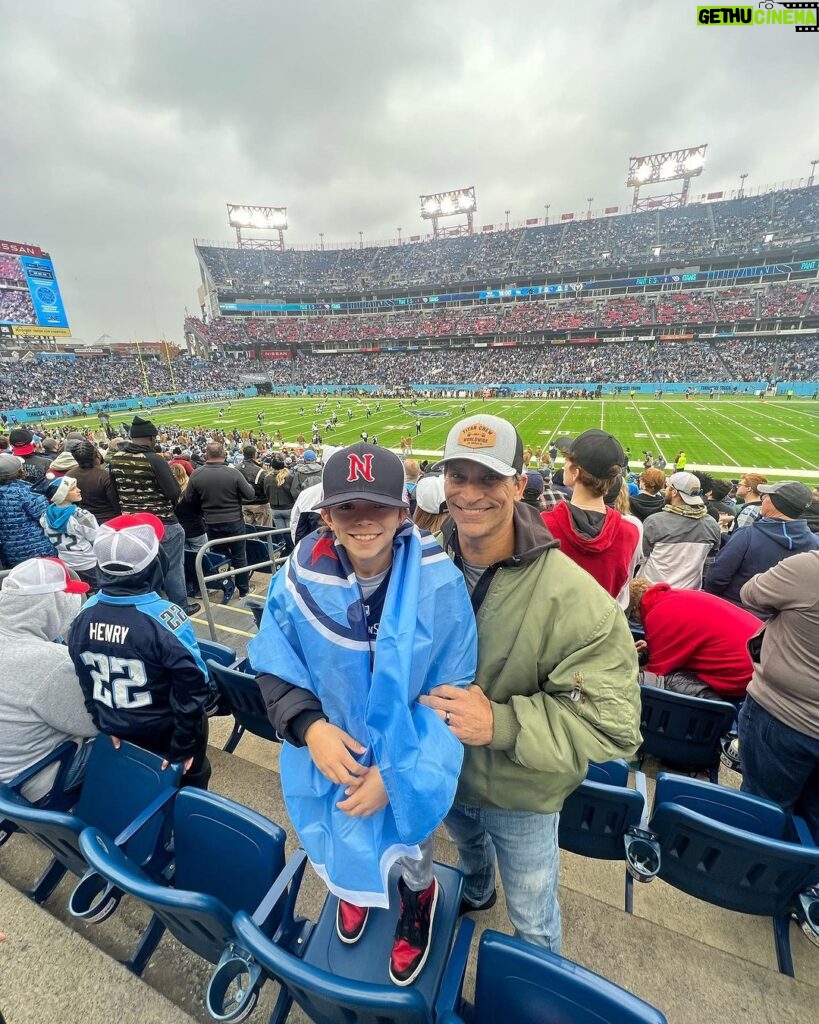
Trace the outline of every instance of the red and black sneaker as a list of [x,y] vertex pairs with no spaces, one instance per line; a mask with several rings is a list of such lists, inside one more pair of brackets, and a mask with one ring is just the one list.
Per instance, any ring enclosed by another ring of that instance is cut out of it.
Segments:
[[431,946],[431,932],[439,891],[437,880],[433,878],[432,883],[422,892],[414,892],[405,885],[403,879],[399,879],[400,908],[394,943],[391,954],[389,970],[390,979],[398,986],[406,986],[413,983],[425,965]]
[[369,908],[357,906],[339,899],[337,910],[336,923],[337,935],[341,941],[347,944],[354,944],[359,940],[363,932],[368,918]]

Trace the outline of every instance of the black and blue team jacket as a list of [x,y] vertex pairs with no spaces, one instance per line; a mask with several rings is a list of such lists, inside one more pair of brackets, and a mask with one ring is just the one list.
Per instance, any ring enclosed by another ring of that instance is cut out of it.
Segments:
[[71,626],[68,647],[84,696],[86,708],[100,732],[126,739],[171,731],[167,759],[177,761],[192,756],[201,731],[203,710],[208,693],[208,671],[201,656],[192,625],[181,608],[152,592],[144,595],[114,597],[101,592],[88,600]]

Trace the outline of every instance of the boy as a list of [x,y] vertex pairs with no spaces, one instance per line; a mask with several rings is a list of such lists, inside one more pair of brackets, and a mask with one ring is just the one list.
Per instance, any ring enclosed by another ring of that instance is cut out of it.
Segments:
[[99,527],[95,516],[87,510],[79,507],[77,503],[82,500],[82,494],[75,478],[67,475],[51,480],[42,490],[50,504],[40,518],[40,524],[62,561],[93,589],[97,588],[96,571],[97,561],[93,551],[93,543]]
[[204,706],[209,694],[208,671],[201,657],[193,629],[185,613],[178,606],[159,597],[162,578],[160,543],[165,529],[161,521],[149,512],[118,516],[100,528],[94,544],[100,592],[87,602],[72,624],[68,647],[85,699],[85,705],[99,731],[114,738],[115,747],[122,738],[165,758],[164,768],[173,761],[184,763],[183,784],[206,788],[212,770],[206,755],[208,732]]
[[388,907],[387,878],[392,864],[401,862],[401,904],[389,970],[391,980],[402,987],[413,982],[426,963],[438,891],[432,868],[432,833],[444,817],[454,797],[463,751],[446,722],[416,700],[434,686],[448,681],[459,687],[472,682],[476,667],[476,628],[463,576],[444,555],[434,538],[419,531],[408,518],[402,461],[392,452],[362,442],[336,452],[325,467],[320,512],[325,527],[301,540],[284,570],[274,576],[260,632],[247,648],[272,721],[284,742],[280,764],[283,790],[290,818],[315,869],[339,898],[336,926],[340,941],[352,945],[362,936],[370,906]]

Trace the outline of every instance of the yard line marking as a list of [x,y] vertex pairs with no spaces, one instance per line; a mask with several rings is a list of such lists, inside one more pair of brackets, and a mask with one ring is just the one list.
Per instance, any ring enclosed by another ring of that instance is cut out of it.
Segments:
[[772,416],[759,410],[755,410],[755,415],[766,419],[770,419],[774,422],[790,429],[799,430],[804,432],[815,438],[817,435],[817,427],[819,427],[819,423],[814,423],[814,429],[807,428],[780,418]]
[[601,400],[601,404],[600,429],[603,430],[604,428],[604,415],[605,401]]
[[[791,457],[796,459],[811,469],[818,469],[819,467],[808,460],[800,456],[785,446],[768,438],[766,443],[780,449],[785,452]],[[708,410],[738,427],[756,437],[755,429],[748,426],[740,421],[715,410]]]
[[712,445],[720,451],[728,460],[730,464],[738,466],[736,460],[726,451],[718,445],[702,430],[694,424],[691,420],[676,409],[670,410],[682,418],[685,422],[702,436]]
[[640,411],[640,410],[635,407],[635,411],[637,411],[639,416],[643,423],[653,443],[654,447],[658,455],[662,455],[662,446],[652,431],[646,419]]

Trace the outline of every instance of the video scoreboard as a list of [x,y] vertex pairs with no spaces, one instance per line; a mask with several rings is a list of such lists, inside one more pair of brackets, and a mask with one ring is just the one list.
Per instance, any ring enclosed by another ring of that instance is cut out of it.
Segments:
[[57,278],[50,255],[35,245],[0,240],[0,337],[70,336],[70,331]]

